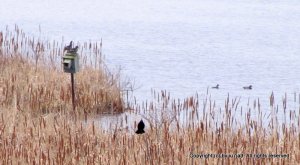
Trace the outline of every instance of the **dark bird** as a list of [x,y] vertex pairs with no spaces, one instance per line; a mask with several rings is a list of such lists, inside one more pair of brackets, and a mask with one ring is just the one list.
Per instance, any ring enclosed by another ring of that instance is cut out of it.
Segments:
[[77,53],[79,47],[77,45],[75,48],[71,48],[68,52],[69,53]]
[[141,134],[145,133],[144,129],[145,127],[145,125],[142,119],[138,124],[138,129],[135,133],[137,134]]
[[251,90],[252,89],[252,85],[248,85],[250,86],[243,87],[243,89],[247,90]]
[[73,42],[71,41],[69,45],[64,47],[64,53],[65,51],[69,52],[72,48],[72,46]]
[[214,89],[219,89],[219,84],[215,85],[217,86],[211,87]]

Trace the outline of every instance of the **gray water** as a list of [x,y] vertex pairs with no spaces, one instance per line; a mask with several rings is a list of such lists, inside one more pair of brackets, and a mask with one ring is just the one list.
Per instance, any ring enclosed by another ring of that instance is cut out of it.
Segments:
[[[134,92],[134,96],[139,100],[151,99],[151,89],[159,90],[164,89],[171,92],[172,97],[181,98],[193,95],[197,92],[204,98],[208,87],[212,96],[220,106],[224,106],[224,101],[228,94],[232,97],[241,97],[243,102],[260,98],[261,104],[267,106],[269,97],[273,90],[277,103],[281,104],[282,97],[286,92],[291,110],[300,104],[294,101],[294,93],[300,92],[300,1],[292,0],[190,0],[183,1],[175,0],[126,0],[122,1],[112,0],[108,1],[98,0],[73,1],[69,0],[55,0],[51,1],[27,0],[20,1],[14,0],[0,0],[0,30],[4,30],[7,25],[13,29],[15,23],[28,34],[35,36],[39,34],[39,26],[41,26],[43,38],[61,40],[62,36],[66,44],[71,40],[80,41],[103,41],[103,52],[110,68],[121,66],[123,75],[131,78],[135,83],[137,88]],[[253,90],[243,90],[242,86],[253,85]],[[209,87],[220,84],[220,90],[213,90]]]

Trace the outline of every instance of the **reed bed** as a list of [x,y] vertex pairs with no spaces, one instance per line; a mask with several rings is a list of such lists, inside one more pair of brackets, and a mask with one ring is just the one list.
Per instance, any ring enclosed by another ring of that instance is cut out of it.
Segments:
[[[133,101],[131,105],[131,113],[139,115],[145,120],[146,126],[145,134],[138,135],[134,133],[136,129],[136,122],[129,120],[127,115],[124,116],[125,120],[104,130],[94,121],[87,123],[83,120],[76,120],[67,112],[71,111],[69,76],[61,72],[57,64],[43,67],[48,62],[52,60],[48,58],[53,56],[53,62],[60,57],[59,53],[50,55],[45,53],[37,60],[29,53],[25,53],[27,48],[21,46],[14,53],[12,43],[20,43],[20,39],[13,40],[7,36],[13,35],[1,32],[0,39],[0,74],[0,156],[1,164],[300,164],[300,127],[299,106],[292,108],[288,106],[286,96],[277,104],[272,93],[269,99],[269,108],[261,109],[259,99],[242,106],[239,98],[224,98],[224,104],[218,106],[206,92],[205,98],[200,98],[198,94],[182,100],[171,98],[170,94],[165,91],[152,91],[154,97],[152,101],[148,101],[140,104]],[[77,116],[82,117],[89,113],[109,109],[115,112],[123,112],[119,106],[123,105],[121,90],[118,76],[105,72],[103,61],[96,64],[87,63],[82,72],[76,74],[77,106]],[[56,48],[52,50],[43,52],[56,52]],[[224,158],[216,158],[222,154]]]
[[[144,108],[136,106],[133,113],[143,115],[146,123],[146,133],[141,135],[134,134],[136,123],[126,119],[123,124],[111,125],[110,129],[104,130],[94,122],[87,123],[83,121],[70,119],[67,114],[53,113],[36,117],[13,108],[1,110],[0,127],[0,157],[3,164],[200,164],[300,164],[300,153],[299,115],[290,110],[291,115],[287,115],[291,121],[287,123],[280,123],[267,117],[269,125],[262,125],[262,118],[252,118],[249,109],[242,115],[233,116],[231,112],[240,111],[239,106],[232,104],[234,99],[230,100],[228,104],[220,111],[209,106],[209,100],[202,100],[194,96],[181,101],[171,99],[162,92],[158,100],[144,104]],[[214,158],[206,154],[227,155],[227,158]],[[201,113],[197,118],[199,107]],[[172,113],[164,112],[172,109]],[[129,128],[122,127],[129,124]]]
[[[0,90],[2,94],[0,98],[0,105],[7,107],[13,107],[23,111],[32,111],[34,114],[63,111],[67,112],[71,110],[71,95],[70,74],[64,73],[61,67],[61,58],[63,54],[63,50],[64,44],[56,42],[43,41],[39,38],[37,39],[29,37],[16,26],[12,33],[8,30],[0,35],[0,62],[1,66],[0,79]],[[124,111],[123,101],[122,96],[119,73],[111,73],[103,62],[103,57],[101,52],[102,46],[102,42],[98,43],[85,43],[81,46],[80,53],[81,72],[75,74],[75,88],[77,113],[120,113]]]

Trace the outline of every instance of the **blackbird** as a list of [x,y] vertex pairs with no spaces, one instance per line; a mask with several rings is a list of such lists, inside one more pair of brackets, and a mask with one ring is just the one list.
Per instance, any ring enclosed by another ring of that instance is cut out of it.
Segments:
[[145,133],[144,129],[145,127],[145,125],[142,119],[138,124],[138,129],[135,133],[137,134],[141,134]]

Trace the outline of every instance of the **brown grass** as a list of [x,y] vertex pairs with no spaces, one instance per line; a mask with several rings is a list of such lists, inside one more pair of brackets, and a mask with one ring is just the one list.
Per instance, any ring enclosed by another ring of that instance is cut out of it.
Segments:
[[[2,106],[13,107],[23,111],[31,111],[36,114],[43,113],[63,111],[69,111],[71,106],[70,78],[70,74],[63,72],[60,65],[62,53],[63,43],[61,48],[56,46],[59,44],[54,41],[53,44],[47,42],[37,41],[33,38],[28,37],[16,27],[15,33],[7,32],[1,35],[4,40],[1,45],[0,64],[1,69],[0,90],[2,94],[0,101]],[[120,113],[124,111],[119,76],[119,74],[111,74],[103,62],[101,51],[102,43],[96,44],[89,43],[90,46],[83,46],[81,50],[82,54],[81,59],[81,71],[75,74],[75,78],[76,102],[77,112],[96,113],[105,113],[109,112]],[[95,62],[88,58],[94,58],[99,59]]]
[[[282,106],[277,106],[273,93],[270,98],[270,107],[266,109],[261,109],[260,100],[255,100],[253,104],[249,104],[244,109],[237,99],[226,98],[224,105],[218,107],[210,97],[201,100],[197,95],[182,100],[172,99],[166,91],[153,92],[154,101],[141,104],[135,104],[133,108],[135,114],[142,115],[146,122],[146,134],[138,135],[133,133],[135,126],[132,121],[127,122],[129,129],[124,129],[113,126],[107,130],[103,130],[93,122],[86,124],[82,121],[71,118],[69,113],[64,113],[71,111],[69,75],[61,72],[57,67],[52,67],[43,68],[39,61],[36,66],[30,59],[30,55],[27,57],[17,52],[10,54],[12,47],[8,48],[7,38],[2,45],[0,36],[0,68],[0,152],[1,164],[300,164],[300,125],[299,108],[289,109],[286,104],[287,100],[285,95],[282,101]],[[118,82],[109,77],[104,68],[100,73],[99,67],[104,65],[99,63],[96,67],[85,67],[80,73],[76,74],[76,83],[78,111],[88,112],[107,108],[107,104],[112,105],[114,111],[116,105],[123,105]],[[201,154],[243,154],[243,158],[200,158]],[[259,155],[254,155],[250,158],[245,154],[274,154],[288,155],[288,158],[258,158]],[[80,118],[85,113],[77,113]],[[288,119],[281,122],[278,118]],[[256,115],[252,115],[255,110]]]

